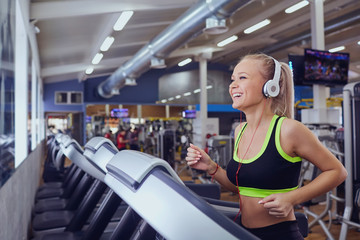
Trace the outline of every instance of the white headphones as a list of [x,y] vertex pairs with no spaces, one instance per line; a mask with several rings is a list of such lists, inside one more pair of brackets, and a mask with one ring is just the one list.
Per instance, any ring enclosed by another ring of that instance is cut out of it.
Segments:
[[269,98],[278,96],[278,95],[280,91],[280,86],[279,84],[281,72],[281,66],[279,62],[276,59],[272,58],[275,64],[275,67],[273,79],[266,81],[263,87],[263,93],[265,97]]

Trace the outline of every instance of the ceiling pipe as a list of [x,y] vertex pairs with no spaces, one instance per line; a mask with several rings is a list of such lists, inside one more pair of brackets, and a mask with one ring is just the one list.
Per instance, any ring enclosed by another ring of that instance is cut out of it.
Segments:
[[99,95],[105,98],[110,98],[115,94],[119,94],[119,89],[125,86],[125,79],[129,78],[133,79],[139,76],[150,68],[151,59],[155,57],[158,58],[163,59],[169,55],[173,51],[177,49],[196,36],[202,33],[205,26],[206,19],[214,16],[220,20],[228,18],[238,9],[248,4],[252,0],[200,0],[195,5],[190,8],[173,23],[141,49],[128,61],[114,72],[112,75],[98,86],[98,91]]

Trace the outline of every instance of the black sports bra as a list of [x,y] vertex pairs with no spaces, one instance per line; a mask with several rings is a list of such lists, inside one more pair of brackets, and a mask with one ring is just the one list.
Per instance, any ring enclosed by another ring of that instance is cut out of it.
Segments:
[[244,125],[238,135],[235,142],[233,158],[229,163],[227,167],[227,175],[230,181],[236,186],[236,173],[240,162],[242,164],[238,174],[238,181],[240,194],[246,196],[263,198],[274,193],[288,192],[297,188],[298,186],[298,180],[300,173],[302,159],[299,157],[291,157],[284,152],[280,145],[280,133],[281,125],[285,117],[280,117],[274,114],[261,149],[257,155],[253,158],[240,160],[237,154],[238,153],[237,149],[242,135],[246,128],[247,124]]

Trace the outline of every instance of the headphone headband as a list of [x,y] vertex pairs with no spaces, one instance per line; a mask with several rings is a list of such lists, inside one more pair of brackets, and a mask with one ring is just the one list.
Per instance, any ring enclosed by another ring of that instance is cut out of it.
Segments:
[[276,84],[279,85],[281,70],[281,65],[276,59],[272,58],[275,64],[274,76],[272,80],[275,81]]
[[277,97],[280,91],[280,86],[279,84],[281,72],[281,64],[275,59],[271,57],[273,59],[275,66],[273,79],[271,79],[266,82],[265,83],[263,87],[263,92],[264,96],[268,98],[271,97]]

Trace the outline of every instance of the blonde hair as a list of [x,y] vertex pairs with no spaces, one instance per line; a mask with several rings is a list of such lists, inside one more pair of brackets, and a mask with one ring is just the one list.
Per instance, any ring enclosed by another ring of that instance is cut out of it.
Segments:
[[[294,89],[292,73],[288,65],[284,62],[280,62],[281,66],[281,72],[279,84],[280,86],[280,94],[276,97],[272,98],[271,108],[274,114],[281,116],[284,116],[290,118],[294,118]],[[263,67],[259,71],[266,81],[272,79],[274,75],[275,69],[275,64],[272,58],[265,54],[251,54],[244,56],[241,60],[247,59],[251,59],[261,61]]]

